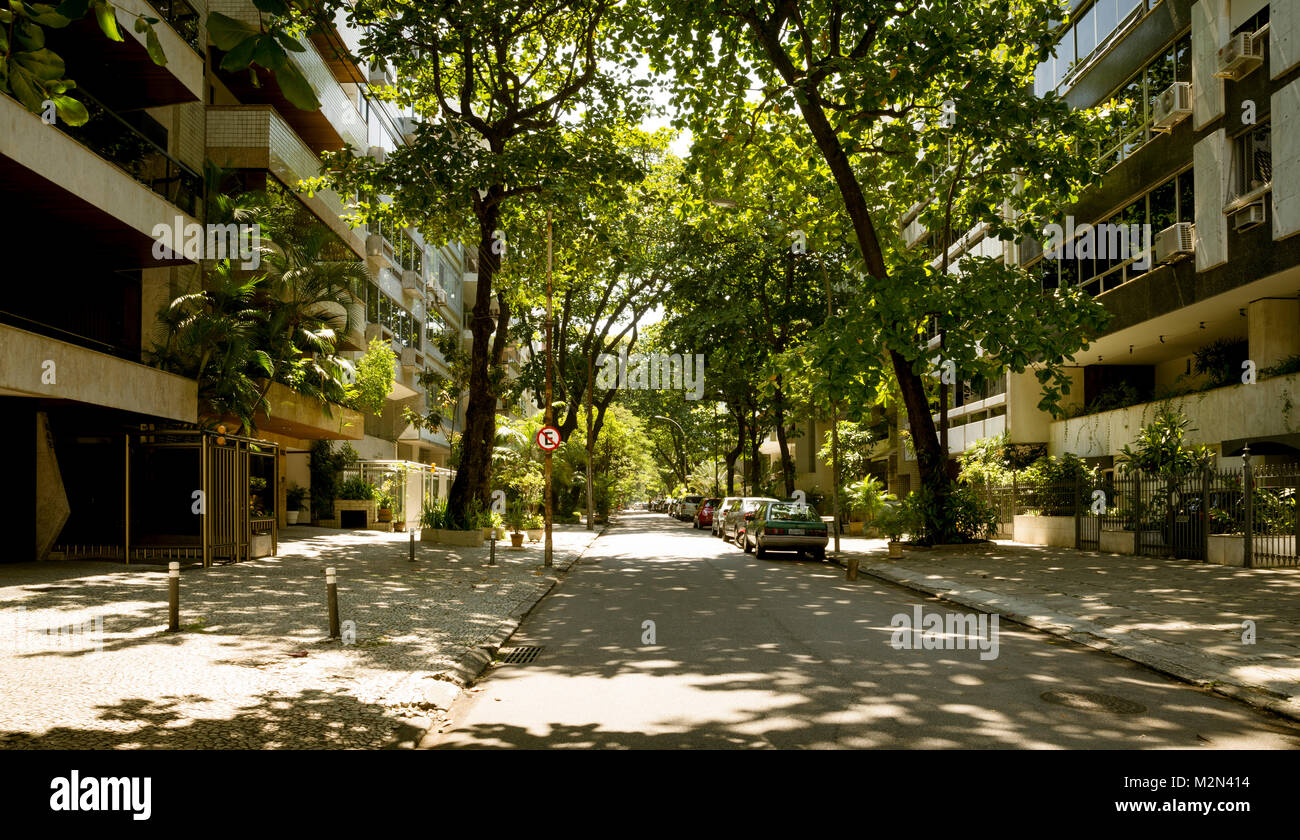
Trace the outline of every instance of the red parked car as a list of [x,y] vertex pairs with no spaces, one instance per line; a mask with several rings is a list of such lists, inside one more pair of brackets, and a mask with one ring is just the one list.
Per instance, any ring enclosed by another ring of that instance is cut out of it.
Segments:
[[706,498],[700,502],[693,520],[693,524],[695,529],[712,528],[714,513],[722,498]]

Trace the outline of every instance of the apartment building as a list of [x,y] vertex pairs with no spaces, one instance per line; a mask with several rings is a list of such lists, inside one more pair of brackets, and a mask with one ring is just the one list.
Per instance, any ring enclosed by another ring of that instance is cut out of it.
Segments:
[[[402,409],[425,407],[424,370],[448,371],[432,340],[441,328],[460,334],[467,257],[459,243],[429,243],[416,231],[348,226],[346,200],[326,191],[310,197],[296,190],[299,180],[320,174],[320,154],[346,147],[379,157],[408,140],[414,119],[373,97],[372,85],[393,82],[383,69],[361,66],[347,57],[356,36],[340,25],[311,32],[289,57],[305,75],[324,107],[306,112],[288,103],[268,74],[226,73],[203,25],[209,10],[257,24],[257,12],[250,0],[168,0],[162,7],[132,0],[117,11],[124,44],[103,37],[92,18],[50,33],[50,46],[62,54],[92,119],[82,127],[47,122],[8,96],[0,96],[0,185],[5,196],[7,295],[0,309],[0,421],[18,445],[5,497],[20,535],[3,561],[43,559],[54,550],[119,558],[211,556],[214,544],[229,557],[249,556],[258,524],[248,520],[248,482],[252,480],[273,551],[275,527],[283,525],[284,491],[291,481],[308,487],[307,451],[314,440],[350,440],[364,457],[445,465],[461,407],[435,432],[405,423]],[[358,329],[340,339],[346,355],[359,359],[371,338],[388,339],[398,356],[394,386],[380,417],[317,402],[277,383],[266,394],[272,410],[257,417],[256,441],[231,434],[237,424],[205,434],[200,427],[222,419],[198,417],[197,382],[145,364],[157,333],[156,315],[170,301],[201,286],[200,262],[177,251],[160,260],[155,252],[157,224],[203,225],[205,221],[205,161],[227,171],[226,187],[277,191],[330,229],[340,252],[364,261],[370,281],[353,305]],[[155,65],[132,24],[136,12],[160,19],[154,28],[168,62]]]
[[[1076,0],[1053,57],[1034,76],[1037,93],[1055,90],[1076,108],[1126,100],[1131,115],[1096,153],[1106,173],[1075,207],[1061,208],[1061,226],[1070,247],[1045,255],[1045,242],[1005,244],[970,231],[945,244],[953,272],[969,252],[1016,261],[1040,275],[1043,290],[1080,286],[1104,305],[1113,318],[1107,332],[1075,357],[1063,419],[1038,410],[1041,390],[1031,371],[976,381],[960,378],[948,388],[948,450],[954,459],[980,439],[1003,435],[1027,451],[1077,455],[1106,470],[1166,400],[1192,421],[1191,442],[1212,446],[1225,467],[1237,466],[1245,444],[1262,460],[1300,460],[1300,416],[1293,405],[1300,390],[1300,357],[1300,120],[1300,3],[1288,0]],[[887,476],[890,491],[905,495],[920,484],[902,413],[891,413],[890,433],[872,452],[872,473]],[[815,457],[830,424],[802,420],[791,429],[809,429],[792,444],[799,488],[830,488],[829,468]],[[1093,225],[1094,244],[1119,225],[1148,227],[1150,240],[1128,250],[1115,246],[1099,257],[1074,247]],[[1215,387],[1215,374],[1197,373],[1196,356],[1212,349],[1235,372],[1229,383]],[[908,244],[940,252],[916,218],[920,205],[899,222]],[[775,462],[779,457],[774,438],[761,449]],[[930,345],[938,360],[939,337],[932,333]]]

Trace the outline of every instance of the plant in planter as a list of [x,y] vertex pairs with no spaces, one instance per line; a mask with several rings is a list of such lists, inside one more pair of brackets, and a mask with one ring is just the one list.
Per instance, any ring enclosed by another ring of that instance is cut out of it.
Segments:
[[862,513],[866,524],[875,523],[879,527],[876,521],[896,500],[893,494],[884,492],[884,487],[878,479],[869,475],[848,488],[847,496],[848,510]]
[[375,497],[377,504],[377,519],[381,522],[391,522],[393,518],[393,508],[394,500],[392,495],[386,492],[380,491],[376,491]]
[[536,542],[542,540],[545,524],[541,513],[534,512],[525,517],[523,521],[523,527],[530,541]]
[[435,499],[431,502],[426,502],[423,508],[421,519],[421,542],[439,542],[439,532],[446,527],[446,501],[441,499]]
[[353,501],[357,500],[368,501],[376,499],[376,491],[374,485],[359,477],[353,477],[341,483],[336,494],[336,499]]
[[290,482],[285,491],[286,503],[286,522],[290,525],[298,524],[301,509],[308,494],[307,490],[301,487],[294,482]]
[[889,505],[874,518],[874,524],[888,537],[889,557],[894,558],[902,557],[902,537],[905,527],[904,519],[898,505]]
[[505,521],[503,515],[494,511],[487,513],[484,519],[485,525],[485,539],[491,539],[495,536],[496,540],[503,540],[505,537]]

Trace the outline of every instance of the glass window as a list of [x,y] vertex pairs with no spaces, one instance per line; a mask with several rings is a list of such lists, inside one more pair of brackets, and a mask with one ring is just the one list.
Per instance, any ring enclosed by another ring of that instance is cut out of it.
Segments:
[[1085,13],[1075,26],[1077,50],[1077,55],[1080,61],[1087,57],[1097,46],[1096,23],[1097,14],[1095,5]]
[[1174,180],[1170,180],[1159,186],[1150,193],[1150,223],[1154,235],[1174,224],[1178,220],[1176,184]]
[[1110,34],[1114,32],[1118,25],[1116,0],[1099,0],[1094,6],[1096,17],[1097,40],[1099,44],[1103,43]]
[[1194,172],[1190,169],[1177,177],[1178,191],[1178,222],[1195,222],[1194,183]]
[[1146,69],[1148,84],[1148,92],[1152,103],[1175,81],[1175,50],[1171,47],[1151,62]]
[[1053,88],[1058,87],[1069,73],[1076,61],[1075,47],[1072,33],[1067,31],[1065,35],[1058,44],[1055,53],[1056,58],[1055,62],[1053,80]]
[[1191,64],[1192,56],[1190,33],[1179,39],[1174,48],[1175,58],[1175,69],[1176,81],[1192,82]]

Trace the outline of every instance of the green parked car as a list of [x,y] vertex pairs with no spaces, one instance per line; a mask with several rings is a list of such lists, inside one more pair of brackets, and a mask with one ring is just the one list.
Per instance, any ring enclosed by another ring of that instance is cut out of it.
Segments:
[[746,551],[754,550],[759,558],[765,558],[769,551],[788,551],[807,555],[816,560],[824,560],[828,537],[827,527],[814,507],[793,502],[768,502],[758,509],[746,530],[744,547]]

